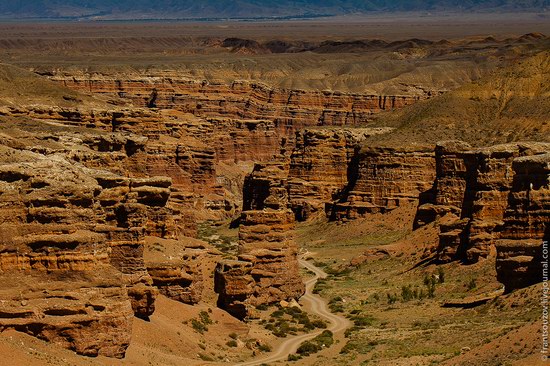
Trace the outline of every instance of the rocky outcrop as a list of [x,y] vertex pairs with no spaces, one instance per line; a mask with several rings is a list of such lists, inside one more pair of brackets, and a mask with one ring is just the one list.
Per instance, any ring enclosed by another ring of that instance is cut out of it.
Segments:
[[[496,243],[497,255],[496,265],[498,280],[504,284],[506,292],[542,281],[543,271],[543,262],[548,262],[548,241],[550,237],[550,153],[538,155],[515,158],[512,164],[513,178],[507,201],[507,206],[504,212],[502,230]],[[546,274],[548,268],[546,263]]]
[[[72,150],[78,150],[80,145],[86,145],[92,151],[84,153],[80,151],[73,152],[73,158],[87,166],[107,169],[118,174],[136,177],[142,177],[159,175],[171,177],[173,193],[169,205],[182,219],[177,221],[174,234],[195,235],[195,222],[202,217],[217,218],[225,218],[234,214],[240,195],[218,182],[217,165],[219,161],[216,147],[221,146],[213,142],[214,134],[211,126],[192,116],[170,112],[162,113],[136,108],[131,109],[117,108],[110,110],[83,110],[54,107],[35,107],[15,108],[11,107],[0,110],[0,114],[19,121],[31,117],[36,129],[46,131],[38,134],[40,138],[54,140],[65,146],[70,145]],[[64,129],[51,127],[55,124],[68,126]],[[233,149],[245,154],[246,150],[238,147]],[[51,138],[52,128],[56,136]],[[194,136],[202,136],[201,140]],[[40,126],[35,121],[41,121]],[[21,127],[23,131],[29,128]],[[234,159],[233,155],[227,159]]]
[[209,258],[216,255],[207,244],[196,239],[182,237],[178,240],[166,239],[155,237],[147,237],[144,257],[147,270],[153,281],[153,285],[159,289],[160,293],[174,300],[189,304],[195,304],[201,301],[203,291],[205,287],[205,281],[210,281],[212,272],[205,269],[204,264]]
[[349,166],[355,154],[356,146],[365,139],[372,136],[389,132],[392,128],[308,128],[296,133],[295,146],[290,156],[288,187],[291,207],[298,221],[306,220],[320,213],[324,214],[326,205],[333,201],[336,197],[346,186],[348,182]]
[[[122,357],[129,343],[132,315],[147,318],[154,310],[154,300],[157,292],[145,268],[143,257],[144,234],[158,232],[164,224],[157,220],[168,215],[165,206],[170,194],[170,180],[166,178],[127,178],[105,171],[91,169],[68,160],[62,152],[45,155],[1,145],[0,150],[0,275],[3,285],[0,289],[2,295],[0,329],[15,329],[62,345],[79,353],[92,356],[99,355]],[[48,142],[41,145],[47,152]],[[3,135],[10,143],[9,136]]]
[[251,314],[251,307],[299,297],[304,293],[304,287],[299,272],[297,257],[297,246],[293,239],[295,222],[293,213],[290,209],[287,187],[288,163],[284,162],[256,164],[253,172],[246,178],[245,185],[243,211],[240,218],[239,237],[239,261],[222,261],[216,269],[215,280],[215,289],[219,294],[218,305],[237,317],[243,318]]
[[433,151],[428,147],[409,148],[405,147],[363,147],[349,166],[350,173],[348,186],[343,191],[340,199],[328,207],[327,212],[331,219],[338,220],[347,220],[359,218],[371,213],[384,213],[410,202],[418,202],[421,196],[425,195],[432,187],[435,176],[435,161]]
[[494,244],[502,229],[504,213],[508,204],[508,198],[514,177],[512,162],[518,157],[544,153],[550,148],[550,144],[540,143],[512,143],[477,149],[471,149],[469,145],[458,141],[440,142],[436,148],[437,177],[434,184],[433,195],[430,202],[419,207],[417,215],[417,225],[435,220],[445,215],[451,215],[441,227],[438,257],[440,261],[462,260],[469,263],[473,263],[494,253]]

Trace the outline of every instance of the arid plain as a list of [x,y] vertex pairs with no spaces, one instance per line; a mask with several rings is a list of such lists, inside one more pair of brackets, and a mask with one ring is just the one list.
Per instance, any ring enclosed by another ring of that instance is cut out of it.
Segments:
[[10,365],[205,365],[209,364],[278,365],[534,365],[541,362],[541,252],[549,234],[550,184],[550,23],[544,14],[389,15],[278,22],[0,22],[0,339],[0,351]]

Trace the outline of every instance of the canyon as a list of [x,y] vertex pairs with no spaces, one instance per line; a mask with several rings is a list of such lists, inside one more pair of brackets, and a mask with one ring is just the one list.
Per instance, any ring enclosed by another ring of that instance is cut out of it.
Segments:
[[[3,279],[0,300],[0,333],[16,330],[86,356],[124,359],[133,341],[133,327],[154,318],[156,304],[169,300],[192,306],[212,305],[249,324],[265,315],[262,308],[297,301],[306,291],[297,256],[313,242],[302,234],[309,226],[353,231],[353,225],[362,228],[368,222],[398,217],[406,232],[386,248],[366,250],[340,266],[334,258],[329,276],[337,277],[377,258],[399,258],[409,252],[393,253],[401,240],[415,242],[414,252],[427,248],[418,263],[466,271],[490,264],[492,273],[488,283],[502,283],[504,296],[513,296],[540,283],[542,243],[547,241],[550,185],[549,65],[548,38],[536,33],[506,41],[476,40],[468,43],[481,54],[474,62],[465,41],[456,41],[452,47],[443,42],[425,41],[378,44],[373,52],[388,52],[406,68],[411,59],[435,57],[425,74],[433,76],[438,68],[454,64],[447,77],[432,83],[423,78],[413,85],[402,82],[423,67],[368,84],[362,92],[354,90],[355,79],[345,88],[288,87],[282,79],[256,77],[232,78],[230,62],[220,66],[231,81],[192,77],[177,68],[121,71],[117,66],[109,70],[70,65],[62,68],[0,66],[0,275]],[[233,232],[228,253],[217,246],[221,235],[203,235],[206,226]],[[250,42],[226,43],[224,53],[250,52]],[[440,60],[454,53],[469,61]],[[322,44],[335,53],[343,44]],[[343,45],[364,53],[364,44]],[[317,47],[306,52],[323,54]],[[330,241],[331,232],[318,242]],[[342,300],[330,299],[329,307]]]

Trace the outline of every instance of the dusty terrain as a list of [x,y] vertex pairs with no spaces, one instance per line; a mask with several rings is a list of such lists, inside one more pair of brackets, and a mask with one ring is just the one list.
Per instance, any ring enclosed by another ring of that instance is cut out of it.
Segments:
[[[401,17],[333,19],[329,21],[259,23],[1,23],[0,29],[0,146],[0,348],[13,365],[163,365],[194,364],[401,365],[529,365],[537,362],[540,345],[540,252],[542,240],[547,240],[550,208],[549,101],[549,28],[544,16],[531,14],[514,17],[499,15],[406,20]],[[299,255],[312,264],[302,263],[310,272],[299,267]]]

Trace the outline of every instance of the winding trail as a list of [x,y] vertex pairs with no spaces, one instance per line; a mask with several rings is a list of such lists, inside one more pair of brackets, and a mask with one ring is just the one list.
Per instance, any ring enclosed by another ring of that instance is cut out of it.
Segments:
[[[300,300],[306,309],[326,320],[331,324],[326,328],[336,334],[342,332],[351,325],[350,321],[342,316],[331,313],[328,308],[327,303],[324,299],[317,295],[313,294],[313,289],[316,283],[319,279],[326,278],[327,274],[321,269],[302,259],[299,260],[300,265],[313,272],[315,276],[305,282],[306,291]],[[306,334],[295,336],[284,340],[274,351],[262,358],[255,359],[255,360],[237,364],[239,366],[253,366],[270,363],[287,359],[288,355],[295,353],[302,342],[309,340],[322,333],[323,330],[319,330]]]

